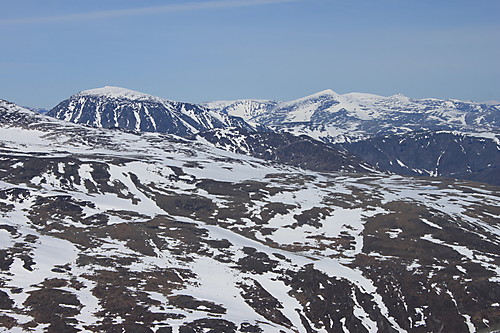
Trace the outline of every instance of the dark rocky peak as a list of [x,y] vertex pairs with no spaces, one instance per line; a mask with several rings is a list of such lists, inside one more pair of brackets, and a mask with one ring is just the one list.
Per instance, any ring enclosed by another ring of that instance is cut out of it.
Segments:
[[63,120],[71,122],[106,128],[120,128],[133,131],[166,133],[184,136],[191,135],[200,131],[215,128],[231,126],[252,127],[241,119],[194,104],[172,101],[122,88],[116,87],[105,87],[81,92],[60,103],[47,113],[51,116]]

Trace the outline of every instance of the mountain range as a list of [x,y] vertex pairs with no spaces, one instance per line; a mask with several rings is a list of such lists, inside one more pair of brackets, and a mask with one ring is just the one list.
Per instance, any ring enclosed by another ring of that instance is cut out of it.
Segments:
[[403,134],[416,131],[435,130],[450,130],[466,132],[485,132],[498,131],[500,127],[500,109],[498,105],[494,105],[454,100],[422,99],[412,99],[400,94],[388,97],[362,93],[352,93],[341,95],[331,90],[327,90],[296,100],[285,102],[254,100],[245,100],[214,102],[204,104],[210,111],[222,111],[230,115],[241,117],[247,121],[282,129],[297,134],[304,134],[322,141],[332,143],[339,143],[356,141],[370,137],[394,134]]
[[[198,132],[188,119],[174,127],[189,136],[143,131],[131,119],[132,128],[102,128],[105,122],[77,124],[45,116],[0,99],[0,329],[12,332],[31,331],[66,332],[279,332],[289,333],[340,332],[489,332],[500,329],[500,219],[498,186],[443,178],[417,178],[384,173],[376,169],[351,170],[359,160],[345,154],[338,171],[317,172],[286,164],[275,156],[295,154],[282,147],[297,146],[299,151],[318,145],[316,155],[327,154],[326,143],[309,138],[256,130],[255,126],[216,128]],[[85,105],[67,103],[80,118],[66,113],[67,120],[82,121],[97,105],[87,97]],[[232,152],[215,147],[231,137],[234,142],[241,134],[248,138],[238,146],[251,151]],[[190,107],[182,106],[171,113],[182,118]],[[147,113],[135,103],[134,114]],[[102,105],[93,115],[105,113],[104,98]],[[244,155],[270,154],[268,159]]]
[[81,92],[64,101],[48,112],[48,115],[64,120],[99,127],[174,134],[185,137],[200,135],[216,147],[252,156],[289,164],[318,171],[360,170],[377,169],[404,175],[434,177],[438,176],[472,180],[500,185],[500,105],[451,100],[425,99],[411,99],[402,95],[386,97],[360,93],[340,94],[327,90],[302,98],[287,102],[256,100],[223,101],[197,104],[175,102],[118,87],[105,87]]

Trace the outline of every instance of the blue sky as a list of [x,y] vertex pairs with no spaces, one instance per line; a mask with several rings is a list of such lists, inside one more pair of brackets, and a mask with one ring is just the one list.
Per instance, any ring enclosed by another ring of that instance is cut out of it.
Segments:
[[500,98],[500,0],[232,0],[147,0],[143,1],[113,0],[58,1],[54,0],[2,1],[0,16],[0,98],[28,106],[50,108],[78,91],[109,85],[120,86],[174,100],[197,102],[228,99],[251,98],[286,100],[297,98],[325,89],[332,89],[340,93],[365,92],[388,96],[399,92],[413,98],[435,97],[482,101]]

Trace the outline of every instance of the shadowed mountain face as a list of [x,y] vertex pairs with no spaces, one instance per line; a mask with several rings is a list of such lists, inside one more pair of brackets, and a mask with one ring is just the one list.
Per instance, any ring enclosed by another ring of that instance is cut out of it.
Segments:
[[453,132],[423,132],[401,135],[378,137],[351,143],[345,143],[340,146],[356,156],[360,156],[363,160],[384,170],[400,174],[407,175],[441,177],[449,177],[472,180],[491,184],[500,185],[500,153],[499,136],[491,134],[472,134]]
[[49,116],[70,122],[106,128],[118,128],[135,131],[166,133],[183,136],[190,135],[204,130],[222,127],[235,126],[250,128],[242,119],[213,111],[209,111],[198,105],[188,103],[174,102],[122,88],[114,87],[106,87],[97,89],[88,90],[72,96],[48,112]]
[[231,127],[233,128],[217,129],[199,133],[198,137],[202,138],[216,147],[236,153],[255,157],[267,160],[300,167],[304,169],[316,171],[333,171],[360,172],[375,171],[375,168],[350,154],[344,150],[340,150],[304,135],[299,137],[289,133],[268,131],[264,132],[249,131],[241,128]]
[[30,112],[8,102],[0,101],[0,329],[60,332],[347,332],[470,332],[500,327],[500,250],[498,187],[462,181],[419,179],[376,173],[318,173],[219,150],[201,140],[188,140],[156,133],[135,134],[70,124]]

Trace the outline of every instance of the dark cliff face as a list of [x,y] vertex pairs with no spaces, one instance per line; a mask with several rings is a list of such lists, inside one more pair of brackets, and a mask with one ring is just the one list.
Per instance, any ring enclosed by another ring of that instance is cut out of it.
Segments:
[[494,135],[484,136],[450,132],[423,132],[404,135],[398,135],[379,137],[357,142],[341,144],[341,147],[365,161],[378,167],[383,170],[405,175],[444,177],[451,177],[459,179],[466,179],[500,185],[500,153],[498,141]]

